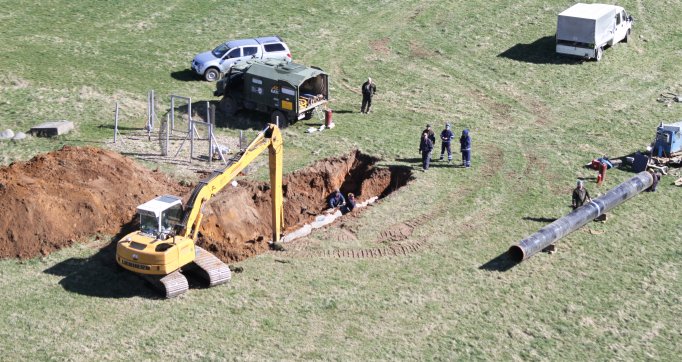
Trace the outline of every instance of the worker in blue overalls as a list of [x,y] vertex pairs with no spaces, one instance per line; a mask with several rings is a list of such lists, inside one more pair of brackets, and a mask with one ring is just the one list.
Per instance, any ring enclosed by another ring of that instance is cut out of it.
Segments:
[[448,157],[448,163],[452,162],[451,142],[454,138],[454,133],[451,131],[449,122],[445,124],[445,129],[441,132],[440,137],[442,142],[440,158],[439,160],[442,161],[444,157],[445,150],[447,149]]
[[471,140],[468,129],[464,129],[460,138],[460,147],[462,155],[462,166],[469,168],[470,166]]

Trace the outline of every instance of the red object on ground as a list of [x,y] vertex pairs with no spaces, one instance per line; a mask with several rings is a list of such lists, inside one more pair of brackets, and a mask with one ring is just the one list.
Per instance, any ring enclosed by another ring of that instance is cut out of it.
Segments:
[[607,167],[606,163],[600,163],[599,168],[599,173],[597,177],[597,181],[598,185],[601,185],[605,180],[606,173]]
[[333,123],[332,118],[332,111],[331,109],[327,109],[326,111],[325,109],[325,126],[328,127]]

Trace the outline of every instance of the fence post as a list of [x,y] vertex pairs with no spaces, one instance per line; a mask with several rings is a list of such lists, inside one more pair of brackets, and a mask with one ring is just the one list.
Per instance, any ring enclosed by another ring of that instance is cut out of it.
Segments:
[[169,120],[169,115],[167,114],[166,126],[166,130],[165,145],[164,156],[168,156],[169,142],[169,135],[171,130],[171,126]]
[[119,112],[119,104],[120,103],[116,102],[115,111],[115,118],[114,137],[114,143],[117,143],[118,126]]
[[[213,141],[213,124],[209,123],[208,125],[209,135],[209,154],[208,152],[209,160],[209,165],[212,165],[213,153],[213,146],[214,148]],[[218,150],[218,152],[221,152],[221,150]]]
[[194,127],[193,122],[190,118],[189,125],[190,123],[190,156],[189,160],[190,164],[192,162],[194,146]]

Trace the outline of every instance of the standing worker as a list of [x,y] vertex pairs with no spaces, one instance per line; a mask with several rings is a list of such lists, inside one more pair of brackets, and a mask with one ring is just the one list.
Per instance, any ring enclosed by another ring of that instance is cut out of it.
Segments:
[[442,161],[444,157],[445,150],[447,149],[448,157],[448,163],[452,162],[451,142],[454,138],[454,133],[451,131],[449,122],[445,124],[445,129],[441,132],[440,137],[442,142],[440,158],[439,160]]
[[361,113],[366,114],[370,112],[372,104],[372,98],[376,91],[376,87],[371,78],[369,76],[367,80],[361,87],[363,99],[362,100]]
[[432,129],[430,124],[427,124],[426,127],[423,132],[428,134],[428,137],[432,142],[435,145],[436,140],[434,131]]
[[433,150],[433,142],[429,138],[427,133],[423,131],[422,136],[420,141],[419,152],[421,152],[422,158],[423,171],[425,171],[429,168],[431,151]]
[[578,179],[576,187],[573,191],[572,196],[572,207],[574,210],[579,207],[584,205],[586,202],[590,202],[591,198],[588,191],[584,187],[584,182]]
[[463,166],[469,169],[470,165],[471,139],[469,135],[469,130],[465,128],[462,132],[460,139],[460,147],[462,155],[462,166]]

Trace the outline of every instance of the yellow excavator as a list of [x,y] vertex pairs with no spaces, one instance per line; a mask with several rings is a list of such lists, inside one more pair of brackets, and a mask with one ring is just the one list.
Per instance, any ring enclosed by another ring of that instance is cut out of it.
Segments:
[[277,125],[269,124],[246,148],[230,160],[224,169],[215,171],[207,178],[198,183],[184,208],[180,197],[168,195],[160,196],[139,206],[137,210],[140,218],[140,230],[130,233],[117,242],[116,261],[121,267],[141,275],[155,286],[164,291],[168,299],[182,294],[188,290],[188,281],[181,272],[185,270],[195,270],[201,276],[208,280],[210,287],[230,281],[231,275],[229,267],[215,256],[195,244],[202,218],[201,210],[204,204],[228,184],[265,149],[269,149],[269,160],[272,201],[272,222],[273,242],[279,242],[283,224],[282,167],[283,145],[281,134]]

